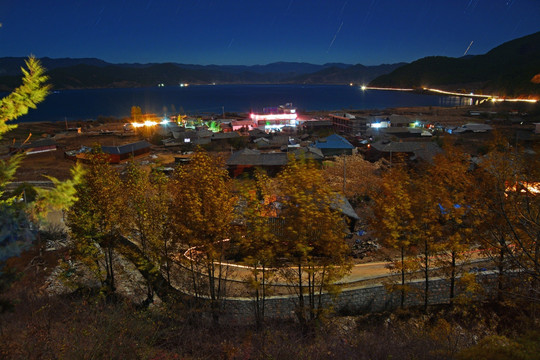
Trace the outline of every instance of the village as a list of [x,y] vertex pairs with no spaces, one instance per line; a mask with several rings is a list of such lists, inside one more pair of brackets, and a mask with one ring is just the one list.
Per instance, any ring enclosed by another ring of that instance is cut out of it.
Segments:
[[[412,167],[432,163],[435,156],[441,153],[444,139],[450,139],[470,154],[472,164],[485,153],[487,144],[496,130],[511,140],[516,146],[531,147],[539,138],[539,124],[527,122],[527,114],[513,110],[483,111],[476,108],[412,108],[381,111],[316,112],[299,115],[290,103],[283,106],[265,109],[259,114],[206,115],[194,117],[182,115],[158,117],[154,114],[143,114],[139,107],[133,106],[131,118],[119,119],[100,119],[91,122],[59,123],[22,123],[13,133],[15,138],[3,150],[9,154],[25,152],[25,157],[10,188],[26,183],[31,186],[44,187],[52,186],[49,176],[63,180],[70,178],[70,171],[76,162],[86,163],[88,156],[97,146],[107,156],[108,162],[121,171],[130,161],[170,176],[176,167],[189,163],[194,151],[200,147],[223,158],[231,178],[252,177],[256,169],[261,169],[270,176],[275,176],[286,167],[291,158],[313,160],[323,169],[333,165],[340,156],[357,155],[373,164],[373,169],[388,168],[394,163],[405,161]],[[347,187],[350,182],[359,181],[355,176],[368,176],[359,173],[362,169],[347,168],[343,162],[343,186],[335,186],[346,195],[340,210],[348,218],[350,235],[347,239],[357,263],[386,260],[390,255],[374,251],[380,246],[365,235],[365,217],[361,206],[347,199]],[[61,217],[55,216],[60,226],[64,227]]]
[[85,153],[97,145],[109,156],[111,164],[121,164],[133,158],[147,165],[170,171],[175,164],[188,162],[193,149],[200,146],[225,158],[229,172],[234,177],[260,166],[274,175],[287,164],[289,152],[321,162],[342,154],[362,154],[366,160],[391,162],[397,156],[406,156],[411,162],[430,161],[440,150],[443,138],[453,138],[473,156],[481,155],[486,141],[495,129],[511,139],[513,143],[528,147],[538,139],[539,125],[526,120],[528,115],[505,107],[500,111],[480,110],[476,107],[466,108],[421,108],[389,109],[385,111],[341,111],[298,114],[290,104],[281,107],[267,108],[260,114],[205,115],[193,117],[182,115],[159,117],[154,114],[142,114],[139,108],[127,119],[104,118],[95,120],[64,123],[23,123],[3,141],[2,152],[5,156],[23,151],[28,155],[17,172],[16,181],[40,182],[46,180],[42,175],[65,179],[69,177],[69,170],[77,160],[84,161]]

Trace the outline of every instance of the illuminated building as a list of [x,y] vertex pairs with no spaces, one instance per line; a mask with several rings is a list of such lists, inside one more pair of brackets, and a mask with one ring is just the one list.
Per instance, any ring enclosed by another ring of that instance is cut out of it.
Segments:
[[276,107],[263,108],[263,114],[251,113],[249,118],[253,121],[252,128],[258,128],[267,132],[275,131],[279,131],[286,126],[296,127],[299,123],[297,113],[295,108],[293,108],[291,103],[290,103]]

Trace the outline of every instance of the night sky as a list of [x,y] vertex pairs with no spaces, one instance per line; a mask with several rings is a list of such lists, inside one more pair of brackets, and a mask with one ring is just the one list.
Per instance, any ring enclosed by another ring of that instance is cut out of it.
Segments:
[[473,41],[467,54],[482,54],[502,43],[540,30],[540,0],[174,0],[0,0],[0,56],[73,57],[96,57],[112,63],[133,62],[173,62],[197,64],[266,64],[278,61],[308,62],[319,64],[331,62],[371,65],[404,61],[409,62],[425,56],[438,55],[461,57]]

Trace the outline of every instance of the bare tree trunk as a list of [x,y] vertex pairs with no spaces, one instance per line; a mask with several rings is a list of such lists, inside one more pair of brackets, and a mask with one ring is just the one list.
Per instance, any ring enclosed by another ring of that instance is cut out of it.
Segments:
[[503,246],[502,245],[499,251],[499,261],[497,265],[498,271],[497,281],[498,285],[497,300],[500,302],[504,301],[503,300],[504,278],[504,267],[505,251],[505,247]]
[[190,253],[190,259],[189,257],[190,263],[190,267],[192,278],[193,287],[193,291],[197,300],[199,299],[199,288],[197,282],[195,267],[194,266],[193,255],[194,254]]
[[400,306],[402,310],[404,308],[405,294],[405,276],[404,257],[404,248],[405,247],[401,246],[401,293]]
[[312,270],[311,274],[308,271],[308,292],[309,310],[309,314],[310,320],[313,320],[314,316],[314,296],[313,285],[314,287],[313,280],[313,276],[314,274],[313,269],[311,266],[307,268]]
[[322,310],[323,306],[322,298],[323,294],[324,284],[326,272],[326,266],[324,266],[322,271],[319,289],[318,296],[318,301],[317,312],[319,315]]
[[429,255],[428,242],[427,237],[424,241],[424,268],[425,280],[424,301],[424,311],[427,312],[428,305],[429,299]]
[[215,285],[215,265],[211,259],[207,259],[208,262],[207,267],[209,284],[210,300],[211,310],[213,322],[217,325],[219,323],[218,306],[218,302],[217,293]]
[[168,242],[165,238],[164,245],[164,254],[166,266],[166,271],[167,281],[169,285],[171,284],[170,279],[170,267],[169,250],[167,245],[168,243]]
[[257,329],[260,329],[262,321],[261,318],[260,298],[258,280],[257,269],[255,266],[254,273],[254,281],[256,285],[255,292],[255,309],[256,325]]
[[107,248],[105,252],[105,261],[107,273],[107,285],[109,289],[109,291],[114,292],[115,290],[115,281],[113,265],[113,252],[111,244],[109,243]]
[[456,267],[456,257],[457,255],[455,250],[452,250],[451,255],[451,267],[450,288],[450,304],[453,305],[455,294],[455,287]]
[[261,323],[265,322],[264,321],[265,313],[266,290],[266,267],[263,263],[262,268],[262,299],[261,318]]
[[302,270],[302,266],[299,262],[298,267],[298,280],[299,302],[297,312],[297,316],[300,323],[303,328],[305,328],[306,324],[305,313],[305,308],[303,290]]

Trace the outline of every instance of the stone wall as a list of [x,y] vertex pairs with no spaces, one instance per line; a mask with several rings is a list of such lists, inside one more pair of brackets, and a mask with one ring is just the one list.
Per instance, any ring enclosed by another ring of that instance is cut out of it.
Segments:
[[[334,301],[330,295],[324,293],[322,301],[327,305],[332,305],[335,311],[345,313],[361,313],[374,312],[397,309],[400,305],[401,291],[392,291],[392,285],[379,284],[379,285],[364,286],[343,290]],[[271,318],[294,318],[294,310],[298,300],[297,296],[275,296],[266,298],[265,316]],[[247,298],[228,298],[223,303],[223,316],[237,319],[253,317],[255,303],[253,299]],[[449,303],[449,292],[450,283],[448,279],[434,278],[429,283],[429,305]],[[407,294],[405,301],[405,307],[421,306],[424,304],[424,287],[425,283],[422,279],[407,283],[411,289]],[[477,275],[477,281],[481,284],[484,292],[475,295],[485,298],[491,297],[496,284],[497,274],[493,272],[487,272]],[[456,284],[455,295],[459,295],[462,289]]]

